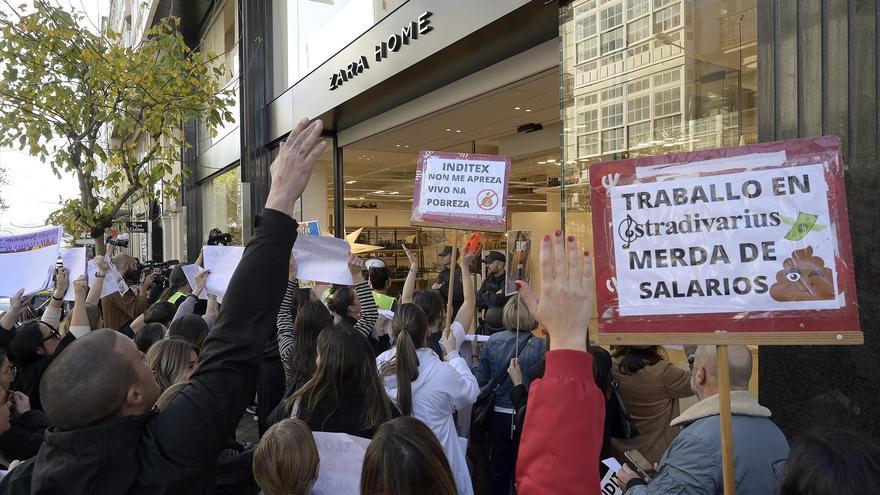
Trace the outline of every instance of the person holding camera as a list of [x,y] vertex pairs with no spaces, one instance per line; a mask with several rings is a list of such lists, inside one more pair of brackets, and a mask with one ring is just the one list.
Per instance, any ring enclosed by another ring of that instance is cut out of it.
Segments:
[[[137,291],[132,286],[123,294],[115,292],[101,299],[101,304],[105,326],[118,331],[128,322],[142,314],[149,305],[148,295],[155,284],[155,274],[150,273],[146,276]],[[124,253],[120,253],[113,257],[112,262],[120,275],[127,280],[137,280],[140,273],[137,261],[133,256]],[[95,276],[102,278],[106,276],[109,270],[109,265],[105,262],[98,261],[98,272]]]

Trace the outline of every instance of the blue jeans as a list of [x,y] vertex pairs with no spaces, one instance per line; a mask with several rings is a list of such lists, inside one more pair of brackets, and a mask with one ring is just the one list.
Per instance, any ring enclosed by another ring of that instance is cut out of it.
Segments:
[[490,419],[490,431],[491,449],[490,453],[491,475],[490,494],[495,495],[510,495],[513,484],[515,447],[511,435],[511,430],[513,415],[499,412],[492,412]]

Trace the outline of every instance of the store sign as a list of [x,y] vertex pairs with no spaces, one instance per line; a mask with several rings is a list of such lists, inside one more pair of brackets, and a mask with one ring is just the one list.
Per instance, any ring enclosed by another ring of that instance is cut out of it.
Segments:
[[411,218],[411,224],[488,231],[504,231],[506,226],[507,197],[510,168],[510,157],[499,156],[443,152],[421,151],[414,183],[413,207]]
[[[431,11],[425,11],[417,19],[408,23],[400,29],[400,33],[393,33],[385,40],[376,45],[374,51],[374,58],[376,62],[380,62],[388,58],[391,54],[399,51],[404,45],[408,45],[410,41],[418,39],[419,35],[424,35],[434,29],[430,24]],[[367,56],[362,55],[358,59],[351,62],[346,67],[331,75],[329,89],[333,91],[370,68]]]
[[[730,315],[715,323],[712,331],[794,312],[839,314],[855,302],[855,290],[842,173],[837,149],[816,147],[824,153],[813,152],[802,140],[753,148],[745,147],[656,158],[656,163],[643,159],[598,164],[590,168],[597,255],[597,270],[606,280],[597,280],[600,296],[600,322],[612,325],[628,318],[674,317],[676,328],[682,328],[690,315]],[[800,320],[796,329],[807,327]]]
[[130,233],[148,233],[148,222],[144,221],[129,221],[125,223]]

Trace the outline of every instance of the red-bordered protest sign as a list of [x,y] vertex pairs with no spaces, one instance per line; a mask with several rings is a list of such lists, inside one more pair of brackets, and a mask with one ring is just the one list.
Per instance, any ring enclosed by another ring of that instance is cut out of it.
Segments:
[[600,341],[608,343],[637,343],[858,344],[864,341],[859,325],[854,270],[839,140],[834,136],[638,158],[590,166],[598,317]]
[[414,186],[411,224],[456,229],[504,232],[506,228],[508,187],[511,163],[509,157],[489,155],[426,151],[421,151],[419,157]]

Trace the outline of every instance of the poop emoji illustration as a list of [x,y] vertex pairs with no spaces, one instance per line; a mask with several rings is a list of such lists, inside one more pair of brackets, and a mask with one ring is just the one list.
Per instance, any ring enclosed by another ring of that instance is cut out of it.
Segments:
[[809,245],[807,248],[794,251],[790,257],[783,262],[783,269],[776,273],[776,282],[770,287],[770,295],[772,299],[782,302],[824,300],[835,299],[832,269],[826,267],[823,259],[817,256],[813,256],[813,249]]

